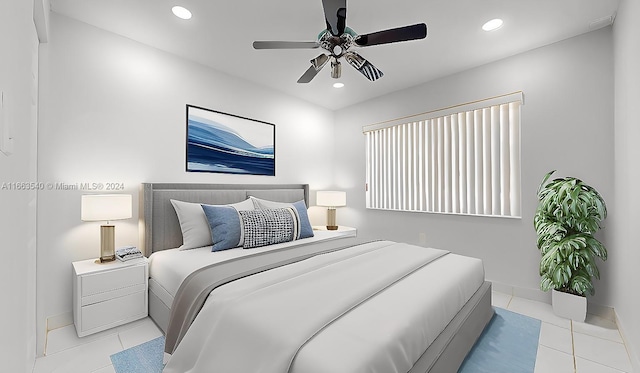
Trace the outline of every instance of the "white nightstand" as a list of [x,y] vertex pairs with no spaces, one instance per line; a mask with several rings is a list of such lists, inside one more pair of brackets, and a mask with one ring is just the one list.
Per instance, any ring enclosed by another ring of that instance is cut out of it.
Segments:
[[148,313],[148,297],[147,293],[148,281],[148,263],[146,257],[125,262],[117,261],[100,264],[93,259],[73,262],[74,277],[73,282],[74,322],[78,336],[81,337],[146,317]]
[[[337,230],[330,231],[335,232],[340,235],[343,236],[349,237],[353,237],[357,236],[357,229],[352,227],[342,226],[338,226]],[[321,231],[328,231],[326,227],[327,226],[312,226],[313,231],[314,230]]]

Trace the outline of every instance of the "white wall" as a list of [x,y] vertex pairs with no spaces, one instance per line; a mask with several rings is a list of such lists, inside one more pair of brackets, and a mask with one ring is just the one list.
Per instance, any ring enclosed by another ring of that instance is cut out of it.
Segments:
[[[348,207],[338,210],[339,223],[358,227],[360,235],[419,243],[419,233],[425,233],[428,245],[484,259],[487,279],[520,288],[531,296],[539,296],[539,255],[532,219],[537,205],[536,190],[546,172],[557,169],[557,176],[578,176],[601,192],[607,202],[613,199],[613,83],[612,33],[609,27],[600,30],[379,98],[336,112],[336,125],[342,132],[336,139],[336,185],[348,191]],[[513,219],[365,210],[365,153],[362,126],[520,90],[524,91],[525,103],[522,109],[521,153],[522,157],[522,219]],[[609,295],[611,285],[609,263],[600,265],[604,278],[596,284],[596,303],[612,306]],[[600,236],[606,243],[610,224],[607,220]]]
[[36,232],[36,191],[16,191],[13,183],[36,181],[36,122],[37,82],[32,74],[37,78],[37,53],[38,45],[33,18],[33,2],[13,0],[0,2],[0,91],[4,92],[4,116],[6,123],[12,130],[14,152],[9,156],[0,153],[0,234],[2,258],[0,262],[0,293],[3,297],[0,313],[0,370],[4,372],[31,372],[35,355],[35,280]]
[[637,40],[640,33],[640,2],[633,0],[621,0],[614,28],[615,92],[615,204],[611,210],[612,230],[611,260],[616,269],[612,274],[612,301],[615,306],[621,328],[629,345],[637,347],[629,349],[636,372],[640,370],[640,319],[638,315],[640,308],[640,298],[638,294],[640,254],[637,233],[640,222],[640,198],[638,194],[638,185],[640,181],[640,169],[637,164],[640,157],[640,128],[639,124],[640,112],[640,45]]
[[[50,40],[41,53],[41,89],[46,100],[41,101],[42,116],[39,126],[39,180],[46,183],[111,182],[125,183],[125,192],[134,194],[134,219],[116,222],[116,246],[138,243],[137,213],[137,196],[140,182],[266,183],[309,183],[312,189],[327,188],[332,182],[334,113],[279,93],[217,72],[205,67],[68,18],[52,14],[50,21]],[[80,221],[80,191],[47,190],[39,193],[38,263],[41,267],[38,280],[38,336],[44,336],[44,320],[68,320],[72,307],[71,262],[99,256],[99,223],[84,223]],[[185,104],[191,104],[276,124],[276,177],[244,176],[185,172]],[[220,58],[233,58],[232,54]]]

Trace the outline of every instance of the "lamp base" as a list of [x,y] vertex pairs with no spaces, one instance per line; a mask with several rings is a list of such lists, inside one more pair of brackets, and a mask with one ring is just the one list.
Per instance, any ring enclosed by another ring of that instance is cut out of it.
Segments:
[[97,264],[103,264],[108,263],[114,261],[115,261],[115,256],[113,259],[105,258],[99,258],[94,261]]
[[114,261],[116,259],[115,254],[115,225],[101,225],[101,245],[99,262],[102,263]]
[[113,257],[101,257],[95,260],[96,263],[104,263],[114,261],[116,260],[115,256],[111,256]]
[[327,230],[337,230],[338,226],[336,222],[336,209],[333,207],[329,207],[327,210],[327,224],[326,226]]

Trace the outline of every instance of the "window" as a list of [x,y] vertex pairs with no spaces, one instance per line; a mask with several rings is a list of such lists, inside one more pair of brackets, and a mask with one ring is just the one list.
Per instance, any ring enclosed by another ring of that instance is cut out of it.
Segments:
[[509,217],[520,217],[520,108],[523,102],[522,91],[489,99],[422,114],[394,121],[365,126],[363,130],[366,137],[366,176],[367,180],[366,207],[376,209]]

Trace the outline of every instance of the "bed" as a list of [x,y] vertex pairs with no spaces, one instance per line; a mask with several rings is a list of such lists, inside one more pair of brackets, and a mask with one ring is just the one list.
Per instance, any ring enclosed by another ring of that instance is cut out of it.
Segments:
[[455,372],[492,315],[490,283],[485,281],[482,263],[477,259],[456,255],[443,250],[430,249],[389,241],[365,241],[348,232],[313,231],[313,237],[245,250],[241,248],[212,253],[210,245],[184,251],[181,225],[171,200],[214,205],[240,204],[250,198],[277,203],[294,203],[302,200],[308,207],[309,189],[305,184],[271,185],[192,184],[162,184],[142,184],[141,192],[140,221],[142,248],[150,258],[149,315],[167,335],[166,352],[173,354],[166,367],[165,372],[206,371],[215,365],[216,371],[313,372]]

